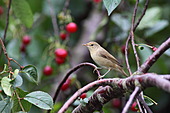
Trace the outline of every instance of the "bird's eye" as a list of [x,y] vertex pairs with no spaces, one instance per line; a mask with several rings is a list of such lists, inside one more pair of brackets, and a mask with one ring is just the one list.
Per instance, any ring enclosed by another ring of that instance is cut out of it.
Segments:
[[91,44],[92,47],[94,44]]

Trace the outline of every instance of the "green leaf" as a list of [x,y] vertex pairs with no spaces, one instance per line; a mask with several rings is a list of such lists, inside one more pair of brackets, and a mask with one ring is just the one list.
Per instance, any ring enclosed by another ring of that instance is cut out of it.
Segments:
[[7,48],[7,52],[9,56],[10,57],[16,60],[18,60],[20,58],[20,54],[19,47],[20,49],[19,44],[20,46],[18,39],[12,39],[8,44],[6,48]]
[[127,17],[126,17],[121,14],[114,14],[111,16],[111,20],[118,26],[124,31],[122,32],[128,32],[130,28],[131,24]]
[[166,20],[160,20],[156,22],[155,25],[154,25],[150,28],[146,30],[145,35],[147,37],[151,36],[156,33],[162,30],[169,25],[169,22]]
[[7,64],[4,64],[4,68],[2,72],[0,72],[0,76],[1,75],[5,73],[7,73],[8,69],[8,68]]
[[15,14],[17,18],[19,18],[24,25],[29,28],[32,26],[33,22],[33,15],[30,7],[26,0],[15,0],[12,2],[12,6]]
[[0,113],[10,113],[11,109],[11,105],[10,98],[7,98],[1,101],[0,102]]
[[36,83],[38,82],[37,70],[35,66],[31,65],[28,65],[24,67],[22,71],[23,72],[27,74],[31,79],[32,80]]
[[149,97],[145,95],[144,94],[144,99],[146,103],[148,106],[152,106],[153,104],[157,105],[157,102],[156,102],[152,99]]
[[159,7],[153,7],[149,9],[148,9],[145,14],[145,15],[142,19],[138,27],[138,29],[142,29],[150,27],[152,27],[158,22],[161,17],[161,8]]
[[62,107],[62,103],[60,102],[56,102],[58,103],[54,104],[53,109],[49,112],[51,113],[55,113]]
[[108,12],[108,15],[110,15],[115,8],[120,4],[121,0],[103,0],[104,4],[104,5],[106,8]]
[[7,77],[3,77],[1,81],[1,83],[2,89],[3,89],[5,94],[9,96],[12,96],[12,87],[11,89],[12,84],[10,83],[11,81],[12,80]]
[[15,69],[14,72],[13,76],[14,76],[15,79],[17,77],[19,73],[19,69]]
[[38,107],[46,110],[52,109],[53,105],[53,100],[49,94],[41,91],[34,91],[36,92],[32,92],[28,94],[24,97],[24,99]]
[[[12,111],[15,113],[21,111],[22,111],[21,107],[18,100],[16,93],[12,98],[13,100],[13,106]],[[20,100],[20,101],[22,105],[23,109],[24,107],[25,112],[31,111],[30,110],[30,109],[32,105],[32,104],[27,101],[23,99]],[[17,95],[18,93],[19,98],[24,98],[28,93],[29,92],[24,92],[24,91],[18,88],[16,90]]]
[[18,87],[22,85],[23,84],[23,80],[21,76],[19,75],[15,76],[17,77],[12,81],[12,83],[14,87]]

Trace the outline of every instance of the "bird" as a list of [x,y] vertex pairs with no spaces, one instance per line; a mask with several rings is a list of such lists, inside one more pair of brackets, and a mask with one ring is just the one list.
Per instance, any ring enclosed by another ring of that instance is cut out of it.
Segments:
[[96,42],[92,41],[90,42],[89,42],[85,44],[83,44],[84,47],[85,45],[88,49],[90,53],[90,55],[94,62],[102,68],[108,69],[108,71],[103,75],[99,77],[102,78],[106,75],[106,74],[110,72],[110,70],[115,70],[126,76],[128,76],[125,72],[122,67],[123,67],[115,57],[113,56],[106,50]]

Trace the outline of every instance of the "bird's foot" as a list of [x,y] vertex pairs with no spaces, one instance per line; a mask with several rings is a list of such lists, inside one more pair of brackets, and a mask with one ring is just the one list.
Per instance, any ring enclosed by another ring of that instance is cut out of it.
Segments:
[[103,69],[100,67],[96,67],[93,71],[93,74],[96,70]]

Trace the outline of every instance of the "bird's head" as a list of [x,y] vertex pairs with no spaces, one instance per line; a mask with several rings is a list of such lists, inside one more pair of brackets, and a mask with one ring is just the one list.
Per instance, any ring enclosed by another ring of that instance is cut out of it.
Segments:
[[88,51],[95,51],[99,48],[102,47],[96,42],[90,42],[82,45],[85,46],[90,50]]

